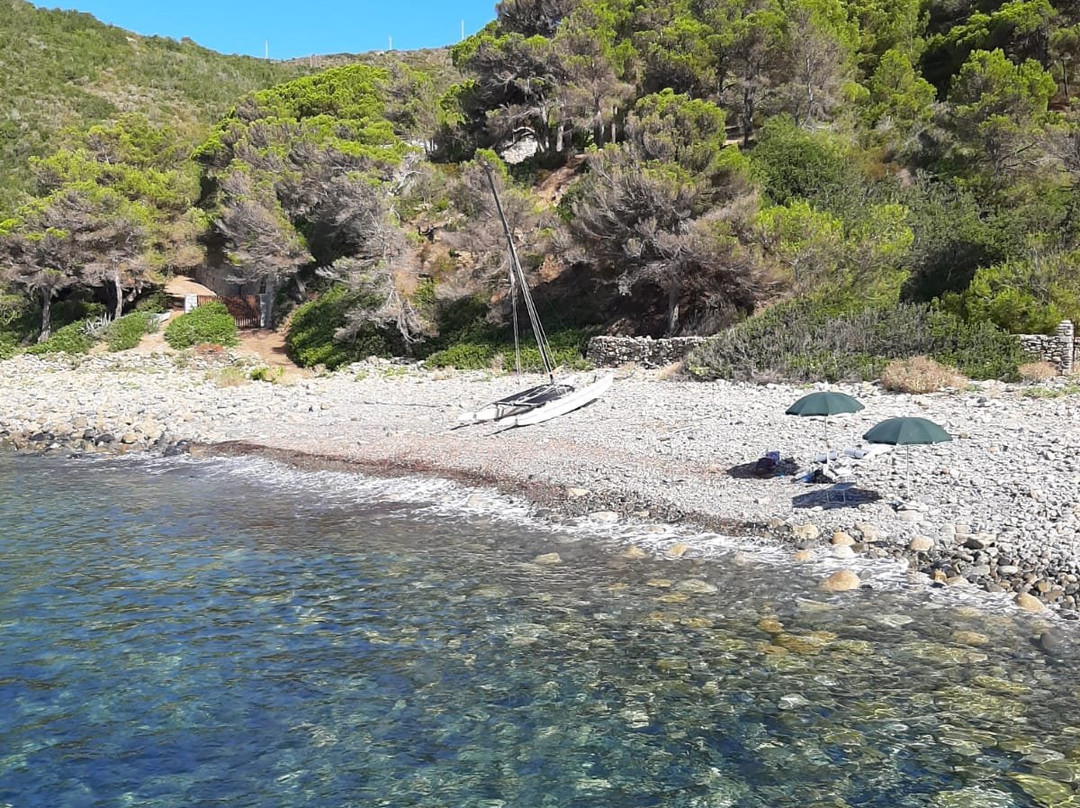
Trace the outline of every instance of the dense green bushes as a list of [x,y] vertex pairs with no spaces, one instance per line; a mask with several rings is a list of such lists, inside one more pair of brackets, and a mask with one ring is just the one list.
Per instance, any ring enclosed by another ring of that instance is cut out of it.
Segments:
[[32,185],[35,178],[27,157],[48,154],[66,127],[83,127],[117,117],[120,108],[140,107],[156,120],[175,121],[196,137],[202,128],[229,109],[241,95],[311,71],[309,64],[299,61],[283,62],[219,54],[187,41],[180,42],[158,37],[136,37],[121,29],[100,23],[88,14],[37,8],[26,2],[0,3],[0,91],[10,112],[0,124],[0,214],[8,210]]
[[[425,360],[430,367],[455,367],[459,369],[484,369],[491,368],[514,369],[515,363],[513,336],[509,329],[499,329],[467,341],[454,343],[450,347],[431,353]],[[596,333],[595,329],[566,328],[548,334],[556,366],[581,367],[585,363],[584,354],[590,337]],[[523,335],[521,347],[521,364],[524,371],[542,371],[540,355],[531,338]]]
[[751,170],[770,199],[777,204],[784,205],[796,200],[812,200],[827,209],[836,208],[839,200],[861,185],[861,179],[850,154],[839,139],[829,133],[814,133],[799,127],[790,118],[780,117],[770,120],[763,128],[759,142],[751,154]]
[[696,376],[709,379],[721,378],[744,380],[848,380],[877,378],[889,360],[924,355],[955,367],[969,377],[1013,379],[1024,357],[1018,340],[988,323],[967,323],[954,315],[917,304],[830,315],[826,307],[808,300],[797,300],[776,307],[706,342],[692,353],[686,364]]
[[[397,331],[371,323],[362,326],[355,337],[345,340],[335,338],[346,323],[346,314],[363,303],[359,295],[342,286],[337,286],[298,308],[292,316],[286,342],[288,354],[299,365],[309,367],[321,364],[330,370],[371,356],[390,357],[403,355],[404,347]],[[426,301],[438,331],[438,336],[414,346],[413,353],[432,367],[455,367],[463,369],[514,368],[514,349],[513,334],[509,327],[495,324],[488,320],[488,303],[477,295],[442,302]],[[557,364],[574,367],[581,366],[588,339],[598,331],[594,328],[564,327],[548,334]],[[530,335],[523,334],[521,356],[523,370],[541,369],[540,357]]]
[[236,324],[225,305],[217,300],[200,306],[172,321],[165,330],[165,340],[172,348],[180,350],[205,343],[227,346],[232,346],[238,343]]
[[318,298],[299,306],[292,315],[286,339],[286,349],[291,359],[303,368],[321,365],[331,369],[372,356],[388,357],[402,354],[400,339],[386,329],[369,324],[358,329],[355,336],[346,341],[335,340],[335,334],[345,326],[348,311],[361,303],[360,297],[342,285],[329,290]]
[[1077,255],[1053,255],[1035,260],[1015,261],[978,269],[966,290],[945,296],[944,306],[971,321],[987,321],[1013,333],[1051,333],[1064,318],[1080,323],[1080,276],[1076,269]]
[[48,340],[28,348],[25,353],[34,354],[58,353],[79,354],[86,354],[97,341],[88,328],[88,321],[75,321],[53,332]]
[[[430,367],[455,367],[461,369],[515,368],[513,331],[509,325],[495,323],[490,320],[488,303],[482,296],[467,296],[433,304],[433,316],[439,336],[420,346],[417,352]],[[599,332],[599,328],[562,324],[554,330],[549,330],[548,336],[556,364],[571,367],[581,367],[589,338]],[[540,355],[525,320],[520,340],[522,369],[528,371],[542,370]]]
[[[158,321],[154,314],[146,312],[135,312],[111,322],[103,319],[84,318],[68,324],[55,330],[47,341],[28,347],[26,353],[37,355],[52,353],[84,354],[103,340],[111,352],[127,350],[136,346],[144,334],[157,331]],[[10,334],[0,332],[0,358],[7,358],[17,350],[17,344]]]
[[109,351],[115,352],[131,349],[138,345],[144,335],[156,331],[159,323],[155,314],[151,312],[135,312],[118,319],[109,324],[103,331],[103,337],[107,344]]

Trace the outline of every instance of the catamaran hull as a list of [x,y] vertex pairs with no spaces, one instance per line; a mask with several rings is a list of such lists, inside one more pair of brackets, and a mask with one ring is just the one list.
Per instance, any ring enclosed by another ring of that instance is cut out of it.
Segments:
[[461,424],[473,424],[493,421],[506,426],[524,426],[539,423],[582,407],[595,400],[610,388],[613,382],[614,374],[609,373],[596,376],[593,381],[583,387],[577,388],[542,405],[531,407],[525,406],[515,407],[497,403],[477,411],[462,414],[459,420]]
[[594,382],[554,401],[524,413],[507,418],[502,421],[518,427],[538,424],[582,407],[596,400],[612,386],[614,374],[610,373],[602,375]]

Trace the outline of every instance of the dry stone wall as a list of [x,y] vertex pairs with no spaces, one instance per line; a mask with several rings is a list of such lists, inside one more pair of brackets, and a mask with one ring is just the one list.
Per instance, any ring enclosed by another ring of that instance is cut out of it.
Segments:
[[1034,359],[1047,361],[1056,366],[1061,374],[1070,374],[1075,366],[1075,360],[1078,349],[1074,325],[1071,321],[1066,320],[1059,324],[1053,335],[1020,335],[1019,338],[1024,348]]
[[658,368],[683,360],[690,350],[705,341],[705,337],[681,337],[662,339],[655,339],[648,337],[629,337],[599,336],[591,339],[587,349],[587,358],[597,367],[612,367],[632,363],[643,367]]
[[[598,367],[613,367],[631,363],[650,368],[662,367],[683,360],[690,350],[705,341],[705,337],[684,337],[661,339],[642,337],[599,336],[591,339],[587,351],[587,358]],[[1080,352],[1080,341],[1076,337],[1074,325],[1071,321],[1063,321],[1052,335],[1020,335],[1021,342],[1025,350],[1035,359],[1042,359],[1055,365],[1061,373],[1066,374],[1073,372],[1076,357]]]

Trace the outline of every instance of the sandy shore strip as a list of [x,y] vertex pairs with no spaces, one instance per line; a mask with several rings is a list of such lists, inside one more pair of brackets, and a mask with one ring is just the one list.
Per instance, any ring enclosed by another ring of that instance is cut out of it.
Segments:
[[1033,388],[987,383],[959,393],[913,396],[884,393],[874,385],[840,386],[867,406],[862,412],[830,419],[829,436],[833,448],[858,446],[863,432],[886,417],[920,415],[941,424],[956,438],[951,443],[907,448],[853,464],[849,486],[801,482],[797,474],[760,478],[749,471],[758,458],[774,450],[806,472],[824,449],[822,421],[785,416],[783,411],[807,388],[663,380],[656,373],[625,368],[602,401],[542,425],[508,430],[492,424],[456,428],[459,414],[538,381],[474,372],[438,372],[374,361],[290,384],[242,383],[222,359],[153,354],[57,358],[19,357],[0,363],[0,442],[23,451],[195,451],[206,454],[255,454],[310,468],[342,468],[380,474],[427,473],[524,496],[547,518],[671,522],[737,535],[762,535],[788,546],[795,559],[903,558],[935,583],[1014,593],[1020,606],[1034,611],[1050,606],[1075,619],[1080,601],[1080,398],[1066,379]]

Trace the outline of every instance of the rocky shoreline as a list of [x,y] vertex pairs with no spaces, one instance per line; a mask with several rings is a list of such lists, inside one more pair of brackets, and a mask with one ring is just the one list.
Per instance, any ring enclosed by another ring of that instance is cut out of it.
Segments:
[[[507,431],[488,424],[455,429],[458,413],[530,383],[481,372],[447,373],[375,361],[289,383],[245,382],[244,359],[157,353],[48,358],[22,356],[0,363],[0,446],[34,452],[194,452],[205,455],[257,455],[309,469],[337,469],[384,475],[431,474],[524,497],[540,517],[608,523],[629,520],[678,524],[736,536],[760,536],[789,549],[795,561],[829,560],[838,570],[824,585],[841,588],[860,585],[845,567],[863,559],[902,559],[937,586],[968,586],[1011,594],[1021,608],[1037,611],[1050,607],[1075,620],[1080,606],[1080,396],[1065,378],[1030,388],[986,383],[961,392],[920,396],[886,394],[871,384],[843,388],[866,404],[865,411],[829,422],[832,447],[852,446],[873,423],[898,415],[923,415],[946,427],[956,438],[952,443],[910,448],[856,464],[851,486],[798,481],[824,447],[821,421],[782,415],[804,388],[665,380],[657,372],[625,368],[607,397],[584,410],[537,427]],[[766,451],[778,451],[800,474],[758,478],[750,470]],[[664,551],[678,555],[696,553],[693,541],[673,541]]]

